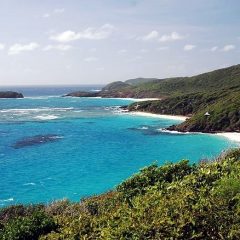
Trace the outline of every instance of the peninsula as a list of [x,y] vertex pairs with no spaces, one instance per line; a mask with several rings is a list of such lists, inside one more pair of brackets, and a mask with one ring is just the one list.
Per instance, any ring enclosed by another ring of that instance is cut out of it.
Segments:
[[[144,101],[137,102],[127,107],[129,111],[147,112],[156,114],[179,115],[188,117],[184,122],[178,125],[171,126],[167,129],[185,132],[204,132],[208,133],[225,132],[240,132],[240,65],[236,65],[230,67],[217,70],[190,77],[181,77],[164,79],[150,78],[140,78],[128,80],[124,82],[114,82],[107,85],[98,93],[94,93],[94,97],[133,98],[157,98],[161,100]],[[75,96],[83,96],[83,94],[79,95],[77,92],[68,95]],[[90,92],[88,96],[91,96]]]

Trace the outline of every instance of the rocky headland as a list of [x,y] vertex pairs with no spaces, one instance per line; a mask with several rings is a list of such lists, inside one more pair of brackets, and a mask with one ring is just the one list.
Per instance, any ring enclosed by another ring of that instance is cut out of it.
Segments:
[[163,79],[151,78],[141,78],[131,79],[124,82],[119,81],[111,83],[105,86],[100,92],[94,93],[75,92],[67,95],[69,96],[82,97],[124,98],[157,98],[162,100],[147,101],[137,102],[127,107],[129,111],[145,112],[158,114],[186,116],[189,119],[180,124],[169,127],[170,130],[185,132],[204,132],[208,133],[225,132],[240,132],[240,65],[236,65],[190,77],[180,77]]

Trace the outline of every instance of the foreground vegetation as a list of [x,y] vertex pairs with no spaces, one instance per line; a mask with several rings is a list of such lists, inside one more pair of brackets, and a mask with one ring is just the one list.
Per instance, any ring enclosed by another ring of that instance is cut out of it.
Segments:
[[236,149],[228,152],[211,161],[203,160],[198,165],[190,165],[186,159],[174,164],[169,164],[159,167],[155,164],[145,168],[118,186],[114,191],[82,200],[78,203],[72,203],[67,200],[58,201],[48,205],[42,205],[24,206],[20,205],[7,207],[0,211],[0,239],[84,239],[240,239],[240,150]]

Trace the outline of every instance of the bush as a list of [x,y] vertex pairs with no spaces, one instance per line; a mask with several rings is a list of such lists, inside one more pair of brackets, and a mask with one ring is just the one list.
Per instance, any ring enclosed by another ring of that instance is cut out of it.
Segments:
[[137,195],[142,194],[144,194],[150,186],[158,185],[161,189],[161,185],[165,183],[170,183],[174,181],[182,179],[185,176],[189,174],[193,171],[195,167],[194,166],[190,166],[188,160],[183,160],[178,163],[174,164],[167,164],[163,166],[159,167],[155,164],[152,165],[141,170],[140,169],[140,173],[135,175],[129,179],[125,181],[117,187],[117,191],[121,192],[126,199],[130,199]]
[[2,234],[1,239],[6,240],[29,240],[38,239],[39,235],[46,234],[54,230],[56,230],[56,225],[52,217],[48,216],[42,211],[35,211],[31,216],[23,217],[18,217],[12,220],[5,224]]

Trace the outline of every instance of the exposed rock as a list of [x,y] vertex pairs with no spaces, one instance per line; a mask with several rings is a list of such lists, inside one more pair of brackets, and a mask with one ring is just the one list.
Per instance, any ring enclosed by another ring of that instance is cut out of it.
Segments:
[[5,92],[0,92],[0,98],[23,98],[24,97],[22,93],[15,92],[11,91],[3,91]]

